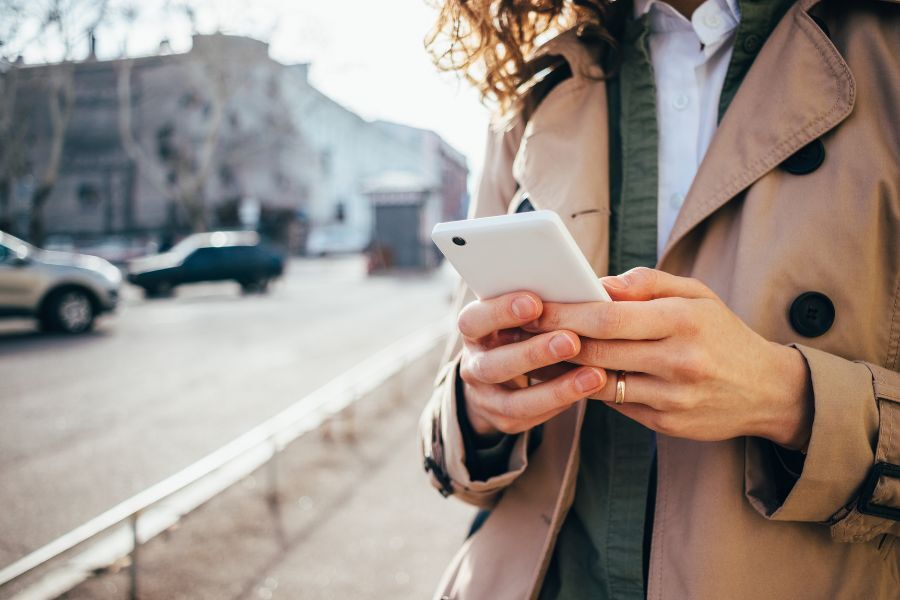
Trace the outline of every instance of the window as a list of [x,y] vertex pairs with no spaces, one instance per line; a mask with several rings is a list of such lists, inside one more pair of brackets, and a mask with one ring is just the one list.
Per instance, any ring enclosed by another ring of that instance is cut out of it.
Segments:
[[235,174],[231,166],[227,164],[225,164],[220,167],[219,172],[219,178],[222,185],[228,187],[232,186],[235,182]]
[[2,245],[0,245],[0,264],[7,262],[12,257],[13,253],[9,249]]
[[77,192],[77,196],[79,204],[83,210],[93,209],[100,203],[100,195],[98,187],[94,183],[88,182],[83,182],[78,187]]

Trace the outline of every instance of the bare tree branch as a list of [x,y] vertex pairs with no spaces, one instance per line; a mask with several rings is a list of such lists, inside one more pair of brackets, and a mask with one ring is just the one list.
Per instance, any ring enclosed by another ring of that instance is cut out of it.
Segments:
[[135,138],[134,134],[132,100],[132,78],[134,59],[127,59],[119,62],[117,76],[118,121],[118,129],[121,143],[126,153],[131,160],[138,165],[140,175],[145,178],[156,191],[167,197],[174,197],[177,193],[168,182],[166,174],[160,163],[147,153]]

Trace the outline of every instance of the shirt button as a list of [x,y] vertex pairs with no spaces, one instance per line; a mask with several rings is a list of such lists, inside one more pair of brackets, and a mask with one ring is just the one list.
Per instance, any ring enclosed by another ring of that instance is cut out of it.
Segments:
[[705,25],[713,29],[717,29],[722,26],[723,22],[721,16],[716,12],[712,12],[707,14],[703,17],[703,21]]
[[755,34],[750,34],[743,40],[743,48],[746,53],[752,54],[758,51],[760,47],[762,42],[761,37]]
[[679,110],[683,110],[688,107],[689,101],[689,97],[685,94],[682,93],[675,96],[672,101],[672,105],[675,109]]
[[670,198],[670,205],[672,208],[679,209],[682,205],[684,201],[684,196],[679,193],[673,193]]

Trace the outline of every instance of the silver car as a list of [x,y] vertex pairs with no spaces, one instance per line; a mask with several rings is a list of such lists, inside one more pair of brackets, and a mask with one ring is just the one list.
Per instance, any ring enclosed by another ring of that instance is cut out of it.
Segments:
[[97,315],[114,310],[117,304],[122,278],[120,270],[107,261],[97,257],[64,252],[44,251],[1,231],[0,232],[0,317],[36,317],[44,330],[79,333],[91,330]]

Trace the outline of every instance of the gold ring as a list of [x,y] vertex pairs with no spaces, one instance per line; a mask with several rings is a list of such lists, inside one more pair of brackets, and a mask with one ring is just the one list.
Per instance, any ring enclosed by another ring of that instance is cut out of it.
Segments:
[[626,371],[617,371],[616,392],[614,403],[617,405],[623,404],[625,400],[625,395]]

